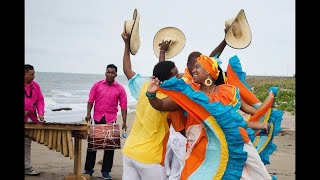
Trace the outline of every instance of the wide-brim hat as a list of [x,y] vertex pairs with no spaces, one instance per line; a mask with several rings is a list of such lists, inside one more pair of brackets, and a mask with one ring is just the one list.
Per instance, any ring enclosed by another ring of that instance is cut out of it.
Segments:
[[252,35],[250,27],[246,18],[245,13],[243,9],[241,9],[237,16],[226,21],[225,22],[225,27],[227,30],[226,34],[225,35],[225,40],[228,45],[233,48],[237,49],[241,49],[245,48],[250,45],[252,37]]
[[135,9],[133,15],[133,20],[129,20],[125,21],[124,26],[124,31],[129,35],[130,35],[129,43],[130,45],[130,52],[133,56],[134,55],[138,52],[140,45],[139,27],[140,16],[137,10],[138,9]]
[[181,52],[184,47],[186,42],[186,38],[183,32],[179,29],[175,27],[166,27],[161,29],[156,33],[156,34],[153,41],[153,49],[156,56],[159,57],[160,52],[160,48],[159,44],[164,40],[165,41],[171,41],[171,42],[167,51],[166,52],[165,56],[165,60],[169,59],[175,56]]

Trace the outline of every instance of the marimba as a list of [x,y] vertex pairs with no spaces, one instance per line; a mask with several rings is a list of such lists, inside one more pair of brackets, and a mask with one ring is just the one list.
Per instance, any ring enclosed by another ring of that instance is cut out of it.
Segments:
[[[62,153],[65,157],[70,157],[70,159],[74,159],[74,174],[66,176],[65,179],[84,179],[88,178],[81,174],[81,139],[87,139],[89,132],[89,124],[85,123],[70,123],[66,124],[62,123],[37,123],[39,124],[31,123],[25,123],[25,136],[31,138],[32,140],[45,145],[51,150],[55,150]],[[73,142],[72,137],[74,137],[74,146]]]

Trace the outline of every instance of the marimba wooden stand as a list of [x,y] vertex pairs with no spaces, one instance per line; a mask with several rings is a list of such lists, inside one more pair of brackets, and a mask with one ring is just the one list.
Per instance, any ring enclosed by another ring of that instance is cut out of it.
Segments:
[[[61,139],[63,142],[68,141],[63,138],[58,138],[59,140],[51,136],[60,137],[54,135],[53,131],[61,131],[66,134],[65,138],[68,134],[69,140],[70,143],[71,135],[71,133],[74,138],[74,143],[73,152],[69,149],[71,152],[66,154],[65,151],[59,150],[65,157],[70,156],[71,159],[74,158],[74,172],[69,175],[65,176],[65,180],[88,180],[91,178],[90,175],[84,174],[81,173],[81,157],[82,139],[87,139],[90,125],[86,124],[70,124],[48,123],[41,123],[37,124],[31,123],[25,123],[25,135],[33,140],[45,145],[50,149],[55,149],[56,143],[58,144]],[[72,146],[69,145],[69,148],[72,148]],[[61,148],[65,150],[68,148]],[[64,144],[66,143],[61,143]]]
[[74,152],[74,174],[69,175],[65,176],[65,180],[89,180],[91,178],[89,174],[82,174],[81,171],[81,152],[82,142],[80,138],[75,137]]

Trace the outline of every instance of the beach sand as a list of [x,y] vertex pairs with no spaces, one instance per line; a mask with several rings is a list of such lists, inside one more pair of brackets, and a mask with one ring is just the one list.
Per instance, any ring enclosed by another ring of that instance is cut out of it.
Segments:
[[[295,138],[295,116],[285,112],[283,116],[283,120],[281,125],[282,129],[278,136],[274,137],[274,142],[277,146],[277,150],[270,156],[270,161],[272,163],[266,166],[270,174],[277,176],[278,180],[295,180],[295,147],[296,143]],[[26,180],[62,180],[65,176],[73,173],[74,163],[75,162],[68,157],[64,157],[61,153],[49,149],[48,147],[33,141],[32,144],[31,159],[33,167],[35,170],[41,173],[39,176],[24,176]],[[115,150],[112,172],[110,173],[114,180],[121,180],[122,174],[122,153],[120,149]],[[101,176],[101,164],[97,162],[103,159],[103,150],[97,152],[96,164],[94,169],[95,171],[91,179],[94,180],[103,179]],[[82,144],[81,164],[82,164],[81,170],[83,171],[85,161],[87,145],[87,140],[83,139]],[[127,132],[129,135],[135,113],[129,113],[127,120],[128,131]],[[119,116],[117,122],[122,123],[122,120]],[[125,139],[122,139],[120,144],[124,145]]]

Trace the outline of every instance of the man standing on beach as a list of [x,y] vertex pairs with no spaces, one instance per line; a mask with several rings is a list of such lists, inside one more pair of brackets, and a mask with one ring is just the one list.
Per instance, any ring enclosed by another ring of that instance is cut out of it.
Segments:
[[[117,74],[117,67],[113,64],[109,64],[106,69],[105,75],[106,79],[96,82],[92,87],[90,91],[89,98],[87,105],[87,114],[85,118],[88,123],[91,119],[91,111],[94,104],[94,109],[93,116],[94,124],[98,124],[115,123],[117,119],[118,105],[120,105],[123,122],[122,127],[123,131],[127,129],[126,123],[127,115],[127,98],[126,93],[124,87],[115,81]],[[112,166],[113,166],[114,150],[104,150],[103,162],[101,171],[103,179],[112,179],[110,174]],[[85,166],[85,174],[89,174],[91,177],[94,172],[94,167],[96,159],[96,151],[88,150],[87,148],[87,152]]]
[[[28,64],[25,64],[24,69],[25,67],[24,80],[25,84],[24,89],[24,122],[27,123],[29,122],[38,123],[41,121],[44,121],[44,105],[45,107],[44,98],[41,89],[39,85],[39,84],[34,81],[33,81],[35,77],[35,71],[33,66]],[[41,174],[33,170],[31,163],[31,144],[32,140],[30,138],[26,137],[25,138],[25,175],[36,176],[37,176]]]

